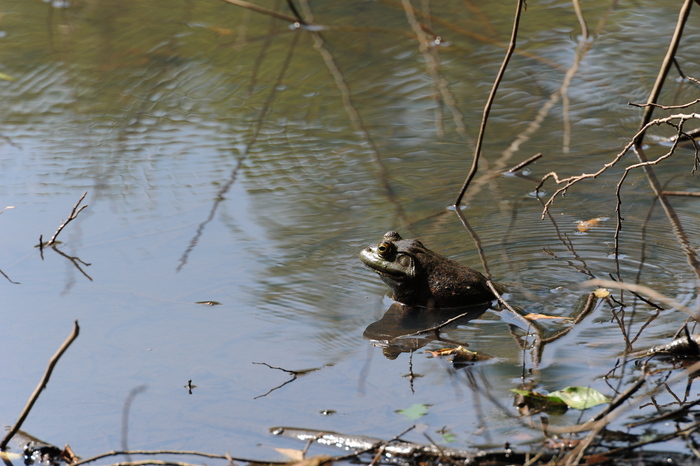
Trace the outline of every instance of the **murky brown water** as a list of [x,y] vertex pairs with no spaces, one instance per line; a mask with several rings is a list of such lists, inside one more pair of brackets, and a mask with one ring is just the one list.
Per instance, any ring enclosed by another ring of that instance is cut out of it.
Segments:
[[[523,356],[498,313],[489,312],[448,334],[498,358],[493,362],[455,371],[445,362],[415,353],[411,387],[407,354],[389,361],[361,335],[390,305],[384,285],[357,260],[358,251],[394,228],[406,236],[420,236],[430,248],[484,270],[472,239],[450,209],[470,165],[482,110],[511,32],[512,2],[469,7],[460,2],[431,2],[431,21],[417,17],[444,42],[428,56],[421,53],[401,2],[324,2],[300,7],[323,28],[319,35],[223,2],[33,2],[5,1],[0,8],[0,70],[14,80],[0,80],[0,207],[15,206],[0,215],[0,268],[13,282],[2,280],[4,373],[0,417],[11,424],[43,373],[46,363],[78,318],[83,333],[62,360],[24,427],[29,433],[87,456],[121,447],[122,406],[132,388],[147,387],[133,402],[127,444],[132,448],[196,449],[262,459],[280,459],[271,447],[296,445],[268,435],[268,427],[287,424],[390,438],[414,422],[395,412],[417,403],[431,405],[410,439],[447,427],[460,447],[531,441],[541,434],[520,427],[467,383],[471,373],[508,407],[511,388],[519,388]],[[493,107],[484,145],[485,162],[466,196],[464,213],[480,239],[492,277],[509,285],[511,302],[529,312],[569,316],[585,292],[576,286],[591,276],[606,278],[614,272],[615,189],[622,167],[574,187],[551,208],[551,219],[541,221],[542,206],[533,194],[537,181],[550,170],[565,175],[594,171],[613,158],[638,127],[642,111],[626,103],[646,101],[677,19],[677,5],[647,1],[610,10],[608,1],[587,2],[583,7],[592,37],[563,100],[560,95],[537,127],[529,127],[562,83],[575,58],[580,29],[569,2],[530,3],[524,15],[518,46]],[[623,187],[622,279],[634,283],[646,239],[640,282],[693,307],[698,282],[658,204],[641,232],[654,197],[643,174],[633,170]],[[566,338],[546,348],[535,384],[542,391],[588,384],[611,395],[602,378],[624,349],[620,327],[603,305]],[[691,177],[692,151],[682,151],[656,169],[669,190],[697,190],[697,178]],[[89,264],[80,266],[49,249],[41,260],[36,244],[53,233],[85,190],[88,208],[60,234],[60,250]],[[687,26],[678,60],[685,74],[699,78],[700,30],[693,21]],[[686,319],[682,311],[668,310],[646,330],[635,349],[670,337]],[[700,214],[694,198],[672,198],[692,247],[697,252]],[[697,99],[697,86],[671,78],[660,100],[671,105]],[[538,152],[545,154],[522,178],[499,173]],[[320,368],[263,397],[257,398],[291,377],[254,361],[291,370]],[[577,232],[576,222],[597,217],[610,218],[584,234]],[[436,104],[435,79],[425,61],[436,60],[443,104]],[[649,311],[643,308],[631,327],[635,335]],[[575,423],[580,413],[573,411],[552,422]],[[667,128],[653,130],[648,142],[674,133]],[[191,397],[182,386],[191,378],[197,387]],[[288,14],[282,1],[263,4]],[[193,304],[207,299],[223,303],[213,307]],[[663,153],[664,146],[648,149],[654,157]]]

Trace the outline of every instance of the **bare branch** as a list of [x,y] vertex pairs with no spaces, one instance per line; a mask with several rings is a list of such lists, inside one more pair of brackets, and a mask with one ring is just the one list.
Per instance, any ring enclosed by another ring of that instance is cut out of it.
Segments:
[[693,310],[682,304],[646,286],[628,283],[624,283],[610,280],[598,279],[593,279],[584,282],[580,285],[585,286],[593,286],[617,289],[631,291],[648,297],[689,314],[692,317],[698,318],[698,310]]
[[48,366],[42,379],[35,389],[22,412],[17,421],[0,443],[0,450],[4,451],[12,437],[15,435],[22,425],[40,394],[46,387],[53,370],[59,359],[72,343],[79,336],[79,327],[77,319],[74,323],[74,327],[72,332],[53,356],[50,360]]
[[505,172],[508,173],[514,173],[524,168],[528,165],[534,162],[540,158],[541,158],[543,154],[539,153],[535,154],[535,155],[520,163]]
[[477,138],[472,166],[456,199],[454,204],[458,210],[463,197],[471,181],[474,177],[478,169],[478,164],[481,152],[487,120],[500,83],[505,73],[509,61],[512,56],[515,49],[520,19],[524,0],[517,0],[516,12],[514,16],[513,25],[510,42],[505,56],[496,78],[484,109],[478,137]]
[[[565,186],[557,189],[550,197],[549,200],[545,203],[542,214],[543,219],[556,198],[561,195],[565,194],[568,188],[581,181],[587,179],[596,178],[610,168],[615,166],[622,158],[634,145],[638,138],[642,136],[648,128],[654,125],[669,124],[677,127],[677,124],[671,123],[675,120],[682,122],[692,119],[700,119],[700,113],[693,113],[689,114],[676,114],[663,118],[654,119],[643,126],[632,138],[630,142],[626,144],[620,152],[618,152],[612,161],[605,164],[598,171],[591,173],[585,173],[564,178],[560,178],[556,172],[550,172],[544,176],[536,188],[537,193],[547,179],[553,178],[557,184]],[[651,164],[658,163],[659,159],[651,163],[644,162],[633,165],[627,168],[637,168]],[[664,158],[671,154],[667,154]]]
[[73,208],[69,216],[58,228],[54,234],[48,242],[41,247],[52,246],[56,241],[57,237],[64,228],[69,223],[76,218],[80,212],[88,206],[87,204],[82,206],[80,206],[87,194],[87,190],[80,198]]
[[700,98],[699,98],[691,102],[679,105],[671,105],[667,106],[654,103],[650,103],[640,104],[636,103],[628,102],[628,106],[629,105],[637,107],[642,107],[642,108],[651,106],[663,109],[678,109],[690,107],[700,102]]

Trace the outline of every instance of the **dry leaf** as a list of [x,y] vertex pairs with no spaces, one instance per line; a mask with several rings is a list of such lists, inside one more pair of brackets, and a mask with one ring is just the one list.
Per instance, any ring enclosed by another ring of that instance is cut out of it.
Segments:
[[454,350],[454,356],[452,360],[453,363],[461,363],[478,361],[483,360],[490,359],[491,357],[486,355],[471,351],[461,346],[460,346]]
[[599,298],[606,298],[606,297],[610,296],[610,291],[604,288],[598,288],[593,292],[596,297]]
[[332,464],[331,457],[329,456],[320,455],[295,463],[289,466],[315,466],[328,465]]
[[596,218],[590,219],[586,221],[579,221],[577,227],[579,232],[585,232],[591,228],[598,226],[599,223],[605,220],[607,220],[607,217],[600,217]]
[[304,453],[302,450],[292,449],[278,448],[274,448],[275,450],[294,461],[299,462],[304,461]]
[[444,348],[439,350],[433,351],[426,350],[424,353],[428,353],[432,355],[434,357],[446,356],[451,355],[455,353],[456,349],[452,348]]

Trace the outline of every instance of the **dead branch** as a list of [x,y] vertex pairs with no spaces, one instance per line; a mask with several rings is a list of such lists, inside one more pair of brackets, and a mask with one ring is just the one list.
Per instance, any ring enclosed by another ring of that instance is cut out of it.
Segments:
[[662,109],[678,109],[690,107],[700,102],[700,98],[691,102],[683,104],[677,105],[667,105],[669,106],[659,104],[651,103],[640,104],[636,103],[628,102],[628,105],[638,107],[642,107],[642,108],[651,106],[656,107]]
[[505,172],[508,173],[514,173],[521,170],[527,166],[528,165],[534,162],[543,156],[543,154],[542,153],[538,153],[524,161],[518,164]]
[[76,319],[73,330],[69,336],[53,356],[50,360],[48,366],[42,379],[35,389],[18,419],[14,425],[0,443],[0,450],[4,451],[8,443],[21,427],[43,389],[45,389],[54,368],[60,358],[74,340],[78,337],[79,331],[78,321]]
[[[621,151],[617,153],[613,160],[605,164],[598,171],[591,173],[584,173],[564,178],[560,178],[556,172],[550,172],[543,177],[536,188],[537,193],[548,179],[554,179],[556,184],[564,186],[556,190],[545,204],[543,210],[541,218],[543,219],[556,198],[564,194],[570,187],[579,182],[586,179],[596,178],[617,164],[630,149],[634,147],[635,143],[646,131],[650,127],[655,125],[668,124],[675,126],[672,122],[679,119],[681,125],[685,120],[696,119],[700,119],[700,113],[693,113],[689,114],[675,114],[667,117],[655,119],[647,123],[635,134],[630,142],[625,145]],[[649,164],[645,161],[631,167],[633,168],[641,167]]]
[[517,4],[513,22],[513,26],[509,45],[487,101],[482,115],[482,119],[476,144],[472,166],[456,199],[454,204],[458,211],[459,206],[468,187],[475,175],[478,169],[478,165],[481,152],[487,120],[497,91],[506,69],[509,61],[512,56],[516,46],[516,42],[521,14],[524,0],[516,0]]
[[684,312],[696,319],[700,316],[700,311],[691,309],[684,305],[646,286],[601,279],[592,279],[582,283],[581,286],[592,286],[617,289],[631,291],[648,297]]
[[88,206],[87,204],[82,206],[80,206],[87,194],[87,190],[80,198],[73,208],[68,218],[63,222],[61,224],[48,242],[42,245],[42,248],[54,245],[59,234],[65,227],[69,223],[76,218],[80,212]]
[[[141,455],[176,455],[195,456],[216,459],[226,459],[230,458],[230,455],[226,455],[214,454],[196,451],[178,450],[142,450],[114,451],[115,450],[81,460],[70,465],[73,466],[79,466],[96,461],[100,459],[112,456],[132,455],[136,456]],[[258,461],[234,457],[233,460],[248,463],[258,463]],[[283,462],[271,462],[265,461],[266,464],[283,464]]]
[[696,197],[700,197],[700,192],[677,191],[664,191],[666,190],[662,191],[662,195],[667,196],[679,196]]
[[[676,27],[668,49],[663,61],[653,88],[647,100],[647,104],[651,104],[656,103],[667,75],[675,59],[675,54],[681,40],[684,27],[689,16],[693,0],[685,0],[680,10]],[[647,127],[647,124],[651,119],[654,108],[654,105],[649,105],[645,108],[643,117],[640,125],[641,129]],[[641,146],[645,131],[641,130],[634,140],[637,145]]]

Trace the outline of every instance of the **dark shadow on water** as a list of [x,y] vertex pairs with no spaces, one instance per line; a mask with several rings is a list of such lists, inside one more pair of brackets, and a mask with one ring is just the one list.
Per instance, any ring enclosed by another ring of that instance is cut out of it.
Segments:
[[394,360],[403,352],[411,352],[423,347],[433,341],[441,341],[466,347],[467,343],[456,342],[442,337],[440,333],[445,329],[463,325],[479,317],[490,307],[490,303],[458,308],[434,309],[416,306],[409,306],[399,303],[393,303],[381,319],[369,325],[365,330],[363,335],[373,346],[381,348],[385,357]]

